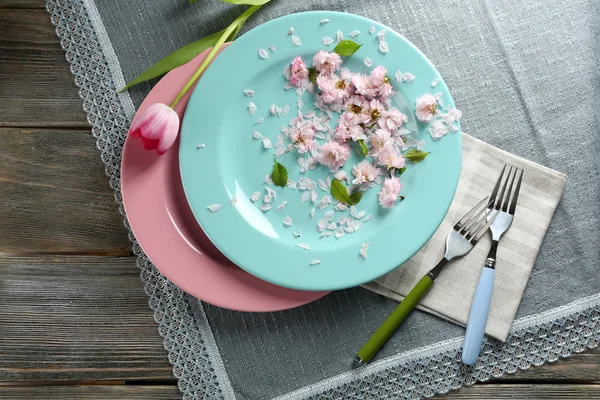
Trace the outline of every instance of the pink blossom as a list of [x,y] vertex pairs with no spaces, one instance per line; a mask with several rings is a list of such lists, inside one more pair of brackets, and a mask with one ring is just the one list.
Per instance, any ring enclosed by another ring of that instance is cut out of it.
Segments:
[[321,92],[321,99],[326,104],[339,104],[346,98],[351,97],[353,89],[349,82],[334,75],[330,76],[319,75],[316,80],[317,85]]
[[306,125],[300,129],[294,128],[290,134],[290,138],[295,145],[298,153],[305,153],[316,149],[316,143],[314,139],[315,133],[315,128],[311,125]]
[[387,108],[377,99],[373,99],[368,103],[368,107],[366,108],[366,112],[370,119],[366,123],[366,125],[371,125],[377,123],[377,122],[383,113]]
[[381,117],[378,121],[378,125],[382,128],[391,131],[395,131],[404,124],[408,122],[407,116],[395,108],[391,108],[393,109],[386,110],[381,113]]
[[305,63],[302,60],[300,56],[296,56],[293,60],[291,64],[289,82],[295,87],[301,87],[303,82],[308,80],[309,73]]
[[334,136],[335,140],[341,143],[347,142],[349,140],[354,140],[354,141],[367,139],[364,133],[364,129],[358,124],[360,123],[356,116],[348,112],[344,112],[341,116],[338,122],[338,125],[335,131]]
[[437,140],[446,135],[449,131],[448,126],[443,122],[439,120],[437,120],[431,124],[429,128],[429,132],[433,140]]
[[392,135],[387,130],[381,129],[377,129],[374,133],[369,136],[369,141],[373,150],[373,154],[377,154],[379,152],[384,149],[389,142]]
[[355,185],[359,185],[368,182],[373,182],[380,173],[379,169],[367,161],[362,161],[357,165],[352,168],[352,173],[356,178],[351,182]]
[[346,144],[343,145],[333,141],[325,143],[320,147],[318,156],[318,161],[322,164],[328,166],[332,170],[336,170],[343,166],[349,158],[350,154],[350,146]]
[[346,172],[342,170],[337,172],[333,175],[334,178],[340,181],[345,181],[349,183],[349,180]]
[[354,74],[352,77],[352,84],[354,85],[356,93],[365,96],[369,100],[370,100],[376,97],[378,92],[378,88],[374,86],[370,78],[365,75],[361,74]]
[[155,103],[135,118],[130,127],[128,134],[136,138],[141,138],[142,144],[146,150],[156,150],[159,155],[164,154],[173,144],[177,137],[179,129],[179,116],[173,109],[166,105],[161,103]]
[[342,64],[342,59],[338,54],[334,53],[329,53],[325,51],[320,51],[316,53],[313,59],[313,65],[320,74],[326,75],[330,75],[334,74],[338,70],[339,70]]
[[392,178],[390,177],[385,179],[381,189],[379,193],[379,204],[384,208],[392,208],[397,200],[401,189],[402,185],[399,178]]
[[372,70],[369,78],[373,86],[377,88],[381,87],[386,81],[386,75],[387,71],[383,66],[379,65],[374,69]]
[[377,155],[377,164],[384,167],[388,169],[393,169],[391,168],[399,169],[405,166],[405,160],[402,156],[397,153],[393,147],[389,146],[385,146]]
[[457,109],[453,109],[448,112],[449,113],[443,114],[441,115],[441,119],[446,123],[450,132],[457,132],[458,128],[455,124],[455,122],[459,120],[462,116],[462,112]]
[[428,93],[416,99],[416,115],[420,122],[431,122],[437,110],[437,101],[436,97]]

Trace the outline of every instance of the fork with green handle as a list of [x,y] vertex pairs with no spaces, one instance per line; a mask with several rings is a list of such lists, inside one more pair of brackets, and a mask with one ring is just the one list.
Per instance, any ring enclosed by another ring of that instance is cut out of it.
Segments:
[[491,206],[492,202],[488,202],[488,196],[482,200],[454,225],[447,237],[445,254],[442,260],[424,276],[420,280],[365,344],[356,354],[353,367],[357,367],[368,363],[425,295],[449,260],[466,255],[474,247],[493,222],[498,213]]

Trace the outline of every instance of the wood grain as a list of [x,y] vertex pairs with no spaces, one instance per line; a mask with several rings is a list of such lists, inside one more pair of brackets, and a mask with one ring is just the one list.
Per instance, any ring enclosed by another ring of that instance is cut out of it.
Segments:
[[0,149],[0,213],[2,220],[0,227],[0,252],[68,252],[91,253],[107,252],[129,255],[131,247],[120,215],[93,137],[89,131],[69,130],[52,130],[0,128],[0,142],[4,144]]
[[60,45],[53,26],[50,22],[50,16],[45,10],[3,9],[0,15],[0,107],[2,111],[0,126],[20,126],[43,127],[53,126],[89,128],[82,106],[82,102],[65,58],[65,54]]
[[172,379],[172,372],[148,302],[134,257],[29,256],[31,257],[0,257],[0,381],[75,380]]
[[125,385],[79,385],[77,386],[40,386],[18,387],[0,387],[0,399],[36,399],[59,400],[69,399],[122,400],[169,400],[182,398],[176,385],[159,385],[147,386]]
[[0,8],[7,8],[30,9],[45,9],[45,0],[0,0]]

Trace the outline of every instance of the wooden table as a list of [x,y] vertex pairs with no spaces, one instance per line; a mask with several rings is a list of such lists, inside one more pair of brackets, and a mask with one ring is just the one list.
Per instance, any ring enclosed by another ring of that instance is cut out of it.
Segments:
[[[143,288],[136,262],[93,138],[72,76],[42,0],[0,0],[0,370],[0,398],[45,399],[83,398],[88,399],[171,399],[180,396]],[[558,362],[459,390],[443,397],[455,399],[481,398],[492,399],[600,399],[600,348]]]

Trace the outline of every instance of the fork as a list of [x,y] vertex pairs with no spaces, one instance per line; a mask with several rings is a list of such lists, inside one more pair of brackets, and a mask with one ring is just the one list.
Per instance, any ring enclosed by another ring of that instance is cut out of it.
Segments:
[[[476,289],[468,319],[462,354],[462,360],[464,364],[473,365],[478,358],[483,341],[492,295],[495,275],[496,255],[499,241],[501,237],[510,227],[514,216],[523,175],[523,170],[510,166],[504,180],[504,175],[507,166],[505,164],[491,194],[489,210],[494,209],[497,213],[496,217],[490,227],[492,234],[492,243]],[[520,172],[513,194],[513,187],[517,174]]]
[[498,213],[492,206],[493,202],[486,197],[482,200],[454,225],[447,237],[445,255],[437,265],[421,278],[402,301],[364,345],[356,354],[353,367],[357,367],[368,363],[419,302],[431,287],[438,276],[448,261],[465,255],[474,247],[493,222]]

